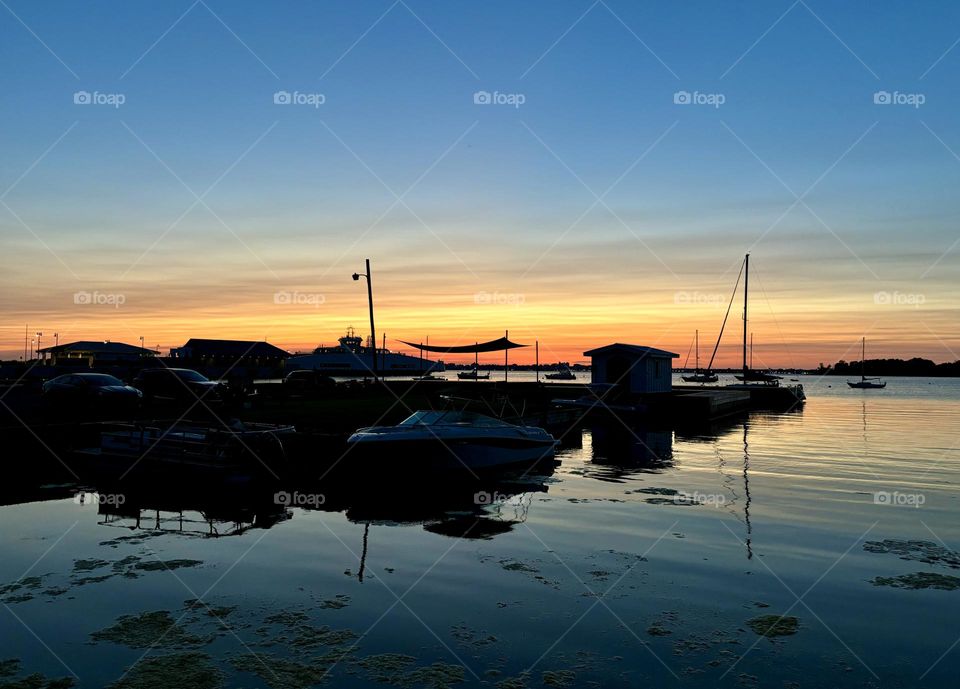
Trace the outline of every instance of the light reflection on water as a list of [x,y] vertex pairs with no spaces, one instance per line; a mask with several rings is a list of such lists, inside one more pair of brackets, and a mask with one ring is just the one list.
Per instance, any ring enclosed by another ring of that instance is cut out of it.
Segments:
[[[145,652],[104,641],[91,645],[89,635],[123,615],[164,609],[179,617],[184,600],[201,596],[218,605],[238,605],[221,634],[201,648],[218,662],[252,649],[267,656],[284,652],[283,644],[261,646],[256,630],[265,616],[280,610],[305,610],[315,623],[357,633],[356,659],[382,653],[406,653],[423,663],[465,664],[463,686],[493,685],[531,668],[529,686],[541,686],[541,672],[576,672],[576,687],[595,680],[605,685],[777,686],[795,681],[804,686],[938,686],[956,675],[960,654],[956,647],[929,670],[959,636],[960,591],[873,586],[871,579],[920,572],[960,575],[948,566],[864,550],[864,541],[911,540],[959,548],[957,419],[960,385],[951,381],[896,380],[881,394],[847,390],[842,380],[803,380],[810,399],[802,413],[757,413],[701,431],[624,427],[617,423],[590,423],[564,440],[555,471],[478,487],[356,485],[332,489],[319,509],[292,508],[280,519],[261,496],[228,497],[216,509],[221,534],[237,528],[238,535],[214,539],[200,535],[210,528],[195,511],[197,534],[131,529],[131,519],[107,519],[92,505],[78,505],[70,498],[2,507],[0,582],[44,575],[40,585],[0,612],[3,658],[22,658],[23,669],[60,677],[76,672],[80,686],[107,686]],[[132,554],[146,561],[197,560],[204,564],[79,584],[74,560],[97,558],[112,562]],[[768,613],[796,615],[800,631],[773,641],[759,637],[744,624],[749,618]],[[365,686],[372,678],[362,666],[348,660],[330,673],[334,686]],[[231,685],[268,686],[263,680],[225,665]],[[494,503],[476,505],[479,490]]]

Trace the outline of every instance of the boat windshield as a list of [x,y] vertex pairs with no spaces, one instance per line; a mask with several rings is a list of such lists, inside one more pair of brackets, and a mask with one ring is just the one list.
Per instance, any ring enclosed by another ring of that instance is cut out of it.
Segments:
[[422,425],[426,426],[437,425],[451,425],[455,424],[462,425],[493,427],[510,426],[510,424],[497,419],[474,412],[449,410],[447,411],[417,411],[398,425],[407,426]]

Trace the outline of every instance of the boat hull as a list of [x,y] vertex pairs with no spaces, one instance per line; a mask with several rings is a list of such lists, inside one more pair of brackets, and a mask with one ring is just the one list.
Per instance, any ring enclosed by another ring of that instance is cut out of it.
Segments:
[[553,456],[556,441],[548,436],[543,438],[505,437],[431,437],[387,438],[365,436],[362,432],[352,436],[348,441],[350,452],[362,467],[387,472],[432,471],[474,473],[536,462]]

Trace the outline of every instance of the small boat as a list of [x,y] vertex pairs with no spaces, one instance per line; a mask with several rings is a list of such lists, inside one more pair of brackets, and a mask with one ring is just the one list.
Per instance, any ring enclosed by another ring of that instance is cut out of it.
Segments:
[[374,460],[378,468],[394,471],[438,470],[475,471],[537,461],[553,455],[557,440],[542,428],[516,425],[475,412],[459,410],[441,410],[437,411],[418,411],[396,426],[376,426],[358,429],[346,442],[352,450]]
[[490,372],[481,373],[476,369],[466,371],[458,372],[458,379],[465,380],[485,380],[490,378]]
[[551,373],[547,373],[544,377],[551,380],[576,380],[576,376],[570,369],[568,364],[560,364],[558,371]]
[[882,389],[886,387],[886,382],[882,381],[878,378],[865,377],[865,336],[862,340],[861,373],[861,380],[852,382],[847,380],[848,387],[859,389]]
[[718,381],[718,376],[711,371],[701,372],[699,364],[699,332],[697,329],[695,333],[696,359],[696,364],[695,373],[692,375],[680,376],[684,382],[697,383],[712,383]]
[[115,424],[101,431],[98,446],[79,450],[77,454],[92,463],[97,469],[126,476],[129,472],[144,473],[167,479],[178,480],[200,476],[275,475],[287,459],[282,437],[295,433],[294,427],[268,424],[247,424],[235,421],[228,425],[217,427],[185,422],[166,427],[156,424]]

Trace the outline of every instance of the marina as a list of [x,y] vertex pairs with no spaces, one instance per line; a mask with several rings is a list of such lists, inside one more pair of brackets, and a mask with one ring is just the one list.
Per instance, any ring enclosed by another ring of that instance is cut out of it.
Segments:
[[162,2],[0,0],[0,44],[7,63],[0,116],[0,449],[0,689],[943,689],[960,677],[960,240],[957,236],[960,134],[960,3],[771,2],[634,3],[623,0],[536,2],[166,0]]

